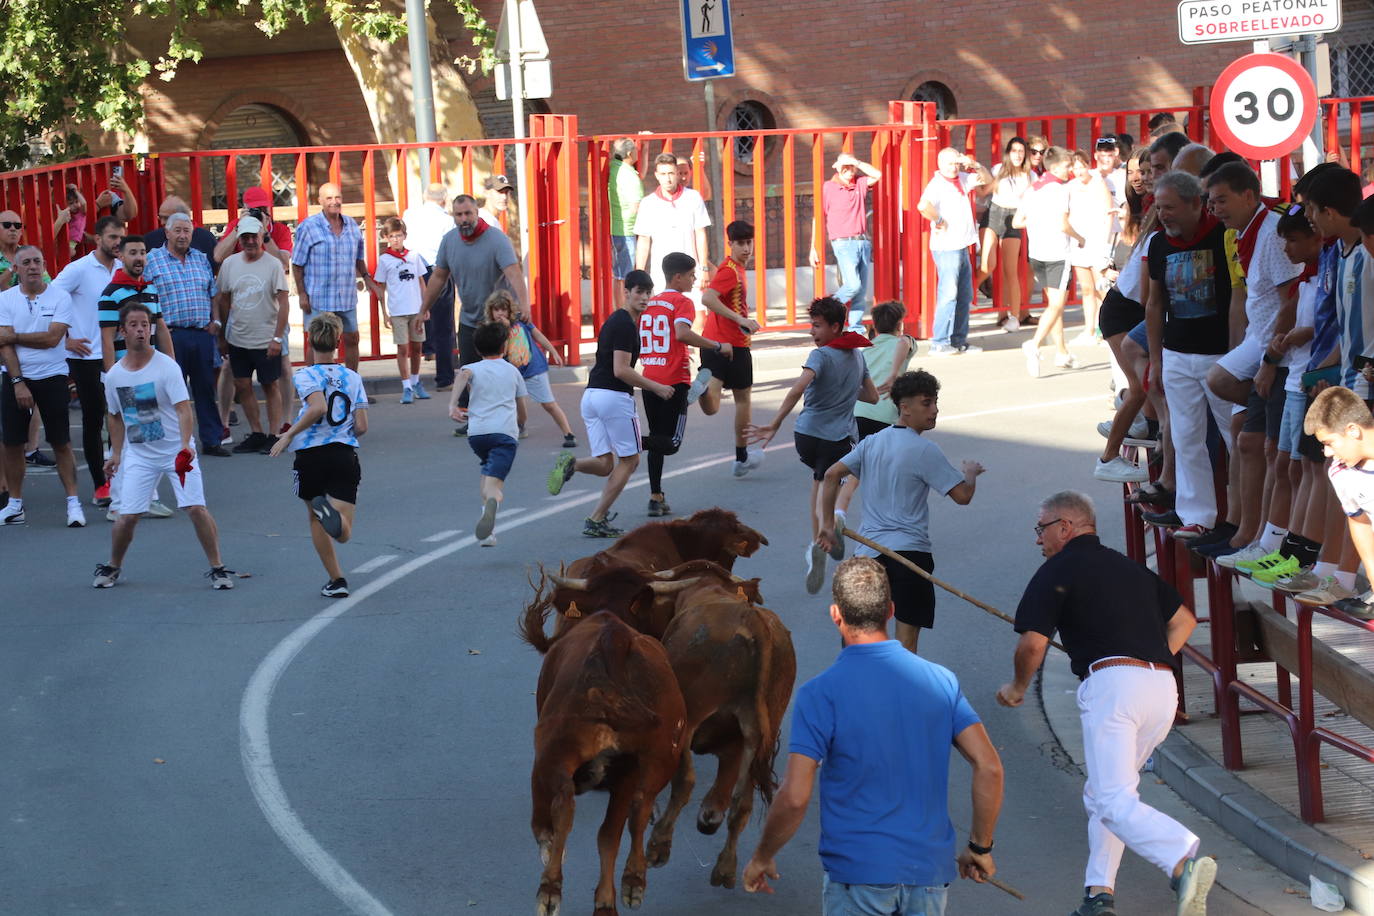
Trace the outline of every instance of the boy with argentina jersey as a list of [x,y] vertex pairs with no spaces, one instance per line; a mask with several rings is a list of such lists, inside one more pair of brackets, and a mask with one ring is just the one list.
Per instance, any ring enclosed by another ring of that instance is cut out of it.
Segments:
[[296,371],[293,380],[302,404],[298,418],[306,413],[306,401],[313,392],[321,392],[325,398],[326,412],[322,419],[300,432],[291,443],[290,450],[295,451],[331,444],[340,444],[358,447],[358,442],[354,422],[354,410],[368,406],[368,401],[360,374],[335,363],[317,364]]

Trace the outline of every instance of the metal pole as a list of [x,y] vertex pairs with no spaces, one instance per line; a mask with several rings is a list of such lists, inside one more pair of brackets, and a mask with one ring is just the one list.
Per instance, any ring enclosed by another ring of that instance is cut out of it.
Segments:
[[[429,49],[425,0],[406,0],[408,44],[412,83],[412,101],[416,142],[423,143],[434,143],[437,138],[431,63]],[[421,181],[415,185],[417,200],[422,198],[429,162],[421,163]],[[437,151],[431,150],[430,155],[437,155]]]
[[[1301,60],[1313,80],[1314,86],[1318,84],[1317,36],[1313,34],[1308,34],[1301,37]],[[1322,122],[1322,107],[1319,103],[1317,111],[1317,116],[1313,123],[1312,134],[1312,141],[1318,153],[1317,162],[1324,161],[1324,156]],[[1315,163],[1309,165],[1305,163],[1306,169],[1310,169]]]
[[[509,61],[509,83],[511,98],[514,138],[518,141],[526,137],[524,118],[524,99],[522,34],[519,4],[518,0],[505,0],[505,18],[509,24],[508,33],[510,38]],[[517,142],[515,146],[516,166],[516,186],[520,209],[519,229],[520,253],[522,260],[528,255],[529,241],[526,214],[530,212],[526,185],[525,164],[525,144]]]
[[[711,247],[710,243],[718,236],[722,241],[719,250],[723,255],[724,251],[723,203],[721,197],[723,183],[717,139],[707,137],[706,141],[707,159],[707,178],[712,190],[711,210],[712,214],[713,231],[708,234],[708,252]],[[703,80],[708,133],[717,130],[716,121],[716,105],[713,79]]]

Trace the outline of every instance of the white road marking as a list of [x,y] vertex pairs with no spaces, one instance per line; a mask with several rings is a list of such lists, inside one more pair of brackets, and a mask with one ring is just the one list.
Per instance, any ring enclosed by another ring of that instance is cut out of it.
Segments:
[[502,507],[499,512],[500,517],[504,519],[529,511],[526,507],[517,507],[509,509]]
[[1110,401],[1110,395],[1095,395],[1022,405],[1013,405],[945,417],[941,415],[939,419],[941,423],[945,423],[1003,413],[1071,405],[1097,401]]
[[397,558],[397,555],[385,554],[375,557],[350,571],[354,574],[363,574],[371,572],[384,566]]
[[422,542],[431,543],[447,540],[453,536],[461,533],[460,529],[452,529],[438,532],[422,539]]
[[[279,642],[256,668],[240,700],[240,751],[246,779],[267,822],[294,856],[352,912],[361,916],[392,916],[391,911],[368,891],[315,839],[292,807],[282,785],[272,758],[269,723],[271,702],[278,683],[296,656],[324,629],[359,604],[412,573],[476,543],[475,537],[467,536],[435,548],[395,568],[353,592],[349,597],[334,601]],[[530,524],[599,499],[599,491],[568,499],[566,494],[558,496],[559,504],[526,514],[503,529]],[[990,414],[1063,405],[1101,399],[1092,397],[1006,407],[944,418],[945,422]],[[699,461],[664,474],[669,479],[733,462],[733,455]],[[769,445],[764,451],[792,450],[791,442]],[[626,489],[647,486],[647,479],[642,477],[628,483]],[[436,540],[440,535],[431,535],[426,541]]]

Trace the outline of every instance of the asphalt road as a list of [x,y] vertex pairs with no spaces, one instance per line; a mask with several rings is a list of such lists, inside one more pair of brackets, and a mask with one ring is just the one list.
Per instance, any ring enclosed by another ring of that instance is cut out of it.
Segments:
[[[92,591],[90,570],[108,557],[109,525],[92,509],[86,530],[62,529],[60,491],[53,476],[29,478],[27,527],[0,531],[0,687],[6,700],[0,738],[0,914],[531,913],[541,865],[529,829],[529,771],[538,655],[515,638],[515,618],[531,593],[525,577],[533,564],[569,561],[604,546],[579,535],[597,483],[576,477],[558,499],[547,496],[543,481],[560,437],[541,411],[521,445],[492,550],[474,545],[477,465],[465,441],[453,438],[439,398],[403,408],[392,396],[375,405],[362,451],[364,476],[354,540],[339,550],[355,596],[332,602],[316,594],[325,577],[310,547],[303,508],[292,495],[289,458],[204,458],[208,496],[229,566],[248,575],[230,593],[209,590],[205,562],[185,518],[143,521],[117,589]],[[972,505],[932,504],[937,574],[1009,612],[1040,559],[1031,528],[1037,499],[1058,488],[1083,487],[1104,501],[1103,533],[1119,543],[1112,487],[1091,481],[1096,421],[1106,415],[1105,351],[1083,351],[1095,368],[1028,381],[1016,350],[918,362],[944,379],[941,426],[931,434],[953,461],[974,457],[988,466]],[[1037,702],[1009,712],[991,698],[1008,673],[1014,639],[1006,625],[951,597],[941,596],[936,629],[922,640],[922,654],[954,669],[1005,758],[1008,784],[995,855],[1003,878],[1028,895],[1025,903],[965,882],[951,889],[950,913],[1039,914],[1068,912],[1078,900],[1086,846],[1080,777],[1062,755]],[[729,403],[716,419],[692,412],[682,453],[669,461],[668,495],[679,515],[714,504],[734,509],[772,543],[735,571],[762,578],[763,597],[792,630],[802,680],[825,668],[838,651],[825,600],[802,589],[808,479],[784,428],[762,469],[740,481],[730,477]],[[709,887],[709,871],[723,838],[694,833],[695,798],[679,826],[672,862],[650,873],[644,913],[814,913],[820,886],[816,810],[778,860],[783,877],[772,897]],[[590,910],[602,796],[582,795],[566,862],[565,913]],[[1117,888],[1123,915],[1173,912],[1166,880],[1129,853]],[[952,817],[961,831],[968,821],[968,770],[957,755],[952,763]],[[797,370],[763,371],[755,400],[770,414]],[[621,524],[642,521],[647,490],[642,470],[618,505]],[[1212,913],[1264,913],[1218,889]],[[555,386],[575,425],[580,385]],[[757,814],[741,844],[741,869],[762,822]],[[698,800],[714,765],[699,771]]]

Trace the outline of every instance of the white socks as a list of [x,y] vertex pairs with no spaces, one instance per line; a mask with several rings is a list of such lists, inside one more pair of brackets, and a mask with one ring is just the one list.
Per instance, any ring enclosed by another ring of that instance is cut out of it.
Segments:
[[1356,574],[1353,570],[1349,572],[1338,570],[1334,574],[1337,582],[1350,591],[1354,591]]
[[1266,524],[1264,531],[1260,538],[1259,545],[1268,553],[1278,550],[1288,532],[1286,529],[1279,528],[1271,524]]
[[420,379],[419,374],[417,373],[411,375],[409,379],[409,385],[413,387],[415,385],[419,383]]
[[407,378],[403,378],[402,381],[404,390],[411,390],[413,387],[413,383],[411,379]]
[[1337,563],[1326,561],[1319,561],[1315,566],[1313,572],[1319,577],[1334,576],[1337,571]]

